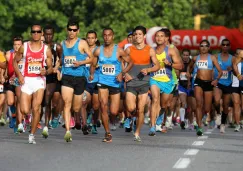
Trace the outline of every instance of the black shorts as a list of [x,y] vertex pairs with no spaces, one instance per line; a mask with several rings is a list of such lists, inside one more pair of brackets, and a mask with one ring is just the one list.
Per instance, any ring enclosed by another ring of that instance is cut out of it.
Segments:
[[110,95],[114,95],[120,93],[121,92],[121,88],[113,87],[103,84],[99,83],[97,83],[98,90],[99,89],[108,89]]
[[231,87],[231,91],[232,93],[243,94],[243,87]]
[[201,87],[204,92],[209,91],[213,91],[213,85],[211,85],[211,82],[213,81],[203,80],[202,80],[198,78],[196,78],[194,83],[194,87],[198,86]]
[[215,87],[218,88],[222,91],[223,94],[231,94],[232,92],[232,86],[231,85],[227,86],[223,85],[219,83],[217,83],[219,84]]
[[56,86],[56,88],[54,92],[58,92],[61,93],[61,81],[57,81]]
[[127,86],[126,88],[126,92],[130,92],[135,95],[135,96],[144,94],[148,93],[149,89],[149,85],[140,85],[142,86],[132,87]]
[[85,90],[91,94],[91,95],[94,94],[98,94],[98,91],[97,82],[93,83],[87,83],[86,88]]
[[191,89],[189,90],[188,91],[188,96],[190,97],[194,97],[194,91],[195,90]]
[[9,83],[9,82],[8,80],[5,84],[4,82],[4,91],[7,92],[5,91],[10,91],[14,93],[15,95],[15,86]]
[[62,80],[61,82],[62,86],[70,87],[70,88],[74,89],[74,94],[77,95],[81,95],[84,91],[86,86],[87,80],[86,82],[86,77],[84,76],[74,76],[68,75],[64,75],[62,76]]
[[55,83],[58,81],[57,78],[57,74],[50,74],[46,76],[46,84]]
[[173,91],[170,93],[173,94],[173,97],[177,97],[179,94],[178,88],[177,87],[177,83],[174,87]]

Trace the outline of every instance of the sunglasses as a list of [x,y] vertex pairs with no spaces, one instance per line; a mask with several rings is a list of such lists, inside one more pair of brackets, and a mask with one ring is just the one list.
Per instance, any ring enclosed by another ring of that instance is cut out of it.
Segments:
[[209,47],[209,45],[201,44],[200,47]]
[[222,46],[230,46],[230,44],[222,44]]
[[32,34],[37,33],[42,33],[42,31],[40,30],[31,30],[31,32]]
[[79,29],[74,29],[68,28],[68,31],[72,32],[70,31],[77,32],[78,30]]

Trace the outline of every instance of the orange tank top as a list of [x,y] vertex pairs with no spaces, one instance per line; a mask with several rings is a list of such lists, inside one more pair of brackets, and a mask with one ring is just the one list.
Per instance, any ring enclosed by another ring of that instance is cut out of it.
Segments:
[[150,49],[151,47],[147,45],[144,45],[146,46],[142,49],[138,49],[133,45],[131,46],[130,47],[130,56],[134,63],[134,64],[141,65],[149,65],[151,63],[150,60]]

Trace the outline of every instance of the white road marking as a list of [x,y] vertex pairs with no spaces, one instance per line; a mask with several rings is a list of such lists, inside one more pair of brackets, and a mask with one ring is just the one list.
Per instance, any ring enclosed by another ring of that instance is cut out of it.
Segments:
[[196,146],[202,146],[203,145],[205,141],[196,141],[191,145]]
[[186,155],[192,156],[195,155],[199,152],[199,149],[189,149],[183,154]]
[[173,168],[178,169],[183,169],[187,168],[191,161],[190,158],[180,158],[175,164],[173,167]]
[[209,137],[207,136],[199,136],[198,139],[207,139]]
[[208,131],[206,132],[203,133],[205,134],[211,134],[213,132]]

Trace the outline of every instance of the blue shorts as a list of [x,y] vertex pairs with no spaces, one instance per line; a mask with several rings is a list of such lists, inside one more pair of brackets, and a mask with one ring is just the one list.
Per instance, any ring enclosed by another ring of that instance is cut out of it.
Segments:
[[189,94],[189,90],[180,85],[178,86],[179,94],[184,93],[188,95]]
[[171,94],[171,93],[173,90],[175,85],[173,80],[171,80],[168,82],[163,82],[157,81],[152,78],[150,78],[150,86],[155,85],[160,89],[160,93]]

